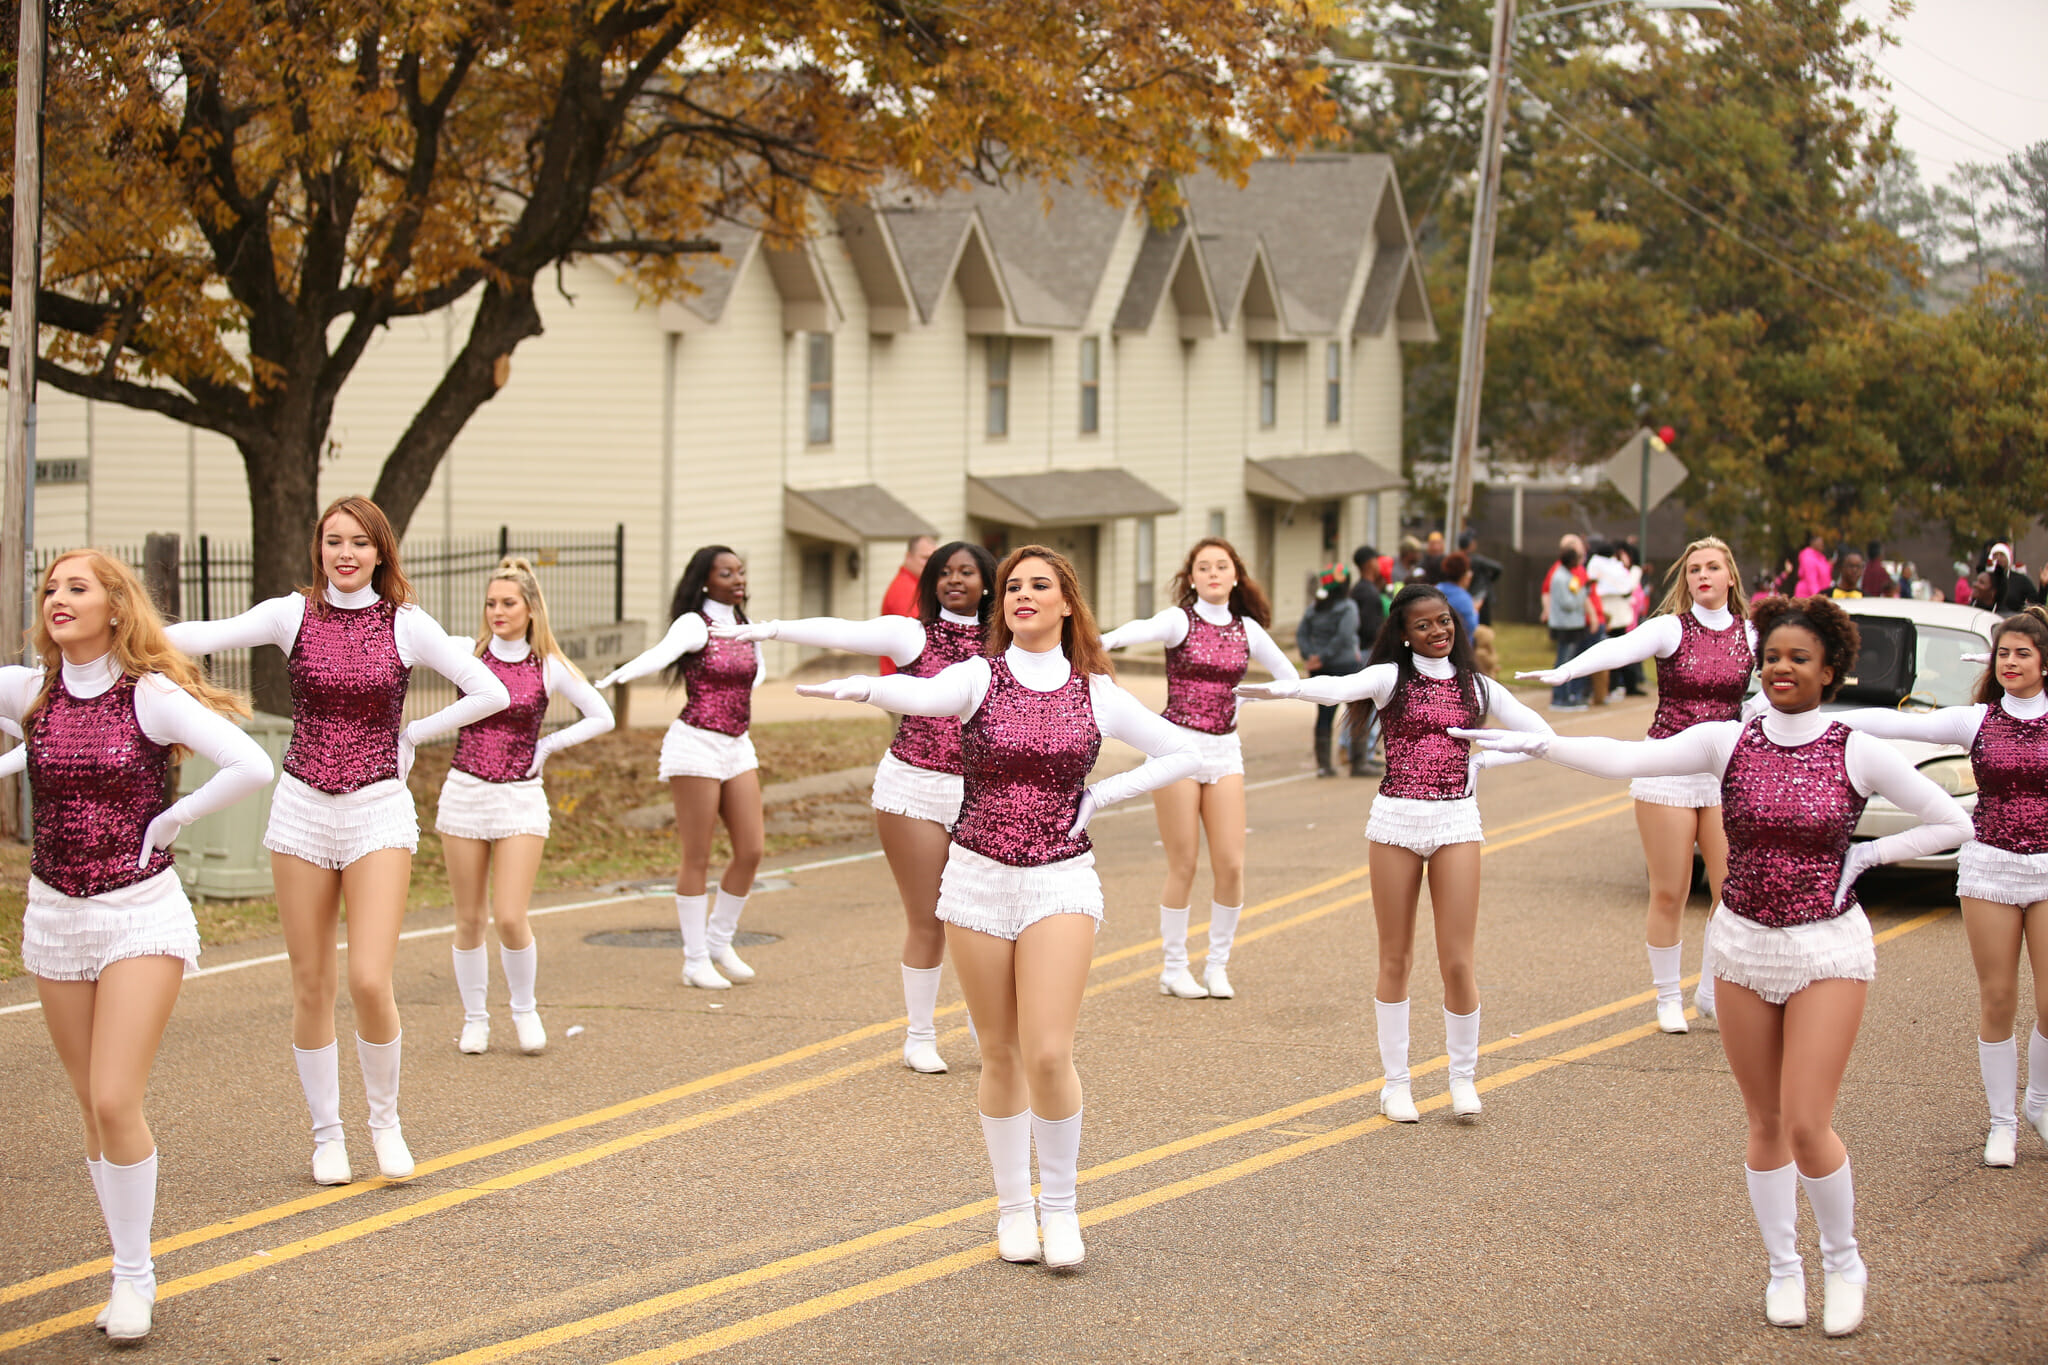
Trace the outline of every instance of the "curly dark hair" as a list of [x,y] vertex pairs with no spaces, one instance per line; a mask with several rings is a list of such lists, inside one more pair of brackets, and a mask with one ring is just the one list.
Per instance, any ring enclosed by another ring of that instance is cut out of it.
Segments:
[[1832,680],[1822,687],[1822,701],[1831,701],[1853,672],[1860,648],[1860,632],[1848,613],[1833,600],[1820,595],[1796,599],[1773,595],[1750,605],[1750,618],[1756,630],[1759,660],[1772,633],[1780,627],[1795,626],[1807,630],[1823,645],[1824,664],[1833,672]]

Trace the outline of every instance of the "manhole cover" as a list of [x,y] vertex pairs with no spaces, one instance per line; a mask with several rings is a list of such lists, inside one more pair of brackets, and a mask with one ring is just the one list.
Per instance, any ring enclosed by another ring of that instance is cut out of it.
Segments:
[[[588,945],[634,948],[660,948],[680,951],[682,944],[679,929],[669,928],[598,932],[588,935],[583,939]],[[779,935],[743,930],[734,935],[733,944],[737,947],[754,947],[779,942]]]

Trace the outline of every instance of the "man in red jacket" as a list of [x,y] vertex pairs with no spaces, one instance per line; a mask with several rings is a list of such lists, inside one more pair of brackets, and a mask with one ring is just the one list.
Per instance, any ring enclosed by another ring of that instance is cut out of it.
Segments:
[[[933,537],[920,535],[907,541],[906,554],[898,572],[885,592],[880,609],[880,614],[919,617],[918,586],[925,565],[937,547]],[[879,671],[885,675],[895,672],[895,666],[889,658],[881,658]]]

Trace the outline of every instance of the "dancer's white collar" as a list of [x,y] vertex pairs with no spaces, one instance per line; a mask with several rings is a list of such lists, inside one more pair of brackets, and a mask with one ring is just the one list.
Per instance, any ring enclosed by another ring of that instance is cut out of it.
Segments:
[[524,638],[509,641],[493,635],[489,641],[488,647],[492,655],[504,663],[516,663],[524,661],[532,653],[530,643]]
[[2018,719],[2029,720],[2037,719],[2048,714],[2048,688],[2030,698],[2017,698],[2008,693],[2003,696],[2000,704],[2007,713]]
[[1229,623],[1232,614],[1228,600],[1219,604],[1211,604],[1197,596],[1193,609],[1204,620],[1214,625],[1223,626]]
[[1817,739],[1833,721],[1833,716],[1819,708],[1790,716],[1773,707],[1765,711],[1762,718],[1762,725],[1766,737],[1776,744],[1787,747],[1797,747]]
[[1437,658],[1427,656],[1411,651],[1412,660],[1418,672],[1430,678],[1441,680],[1453,678],[1456,673],[1455,666],[1449,657]]
[[978,615],[963,614],[954,612],[942,606],[940,614],[942,621],[955,625],[968,626],[975,626],[980,624],[980,619]]
[[1709,629],[1718,631],[1727,629],[1734,621],[1734,614],[1725,605],[1718,609],[1710,609],[1695,601],[1691,608],[1691,612],[1699,623]]
[[704,601],[702,611],[707,620],[714,621],[724,624],[734,624],[737,620],[735,609],[732,605],[716,601],[707,597]]
[[112,688],[121,675],[111,652],[83,664],[74,664],[68,661],[63,662],[61,670],[65,689],[74,697],[82,700],[100,696]]
[[330,583],[325,586],[324,597],[328,604],[337,608],[349,610],[358,610],[374,605],[379,599],[379,594],[374,585],[351,591],[343,592]]

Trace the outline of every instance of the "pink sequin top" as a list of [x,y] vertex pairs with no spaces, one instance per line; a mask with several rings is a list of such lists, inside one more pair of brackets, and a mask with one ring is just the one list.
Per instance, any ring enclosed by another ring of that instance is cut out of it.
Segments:
[[287,662],[293,705],[294,731],[283,764],[285,771],[312,788],[331,794],[343,794],[398,777],[397,752],[410,673],[400,656],[395,633],[396,603],[382,599],[362,609],[343,609],[326,602],[309,602]]
[[2048,716],[2025,720],[2011,715],[2001,704],[1987,707],[1969,754],[1979,790],[1973,817],[1975,837],[1983,844],[2017,854],[2048,853]]
[[148,824],[169,806],[170,748],[147,739],[135,714],[135,678],[125,676],[106,692],[89,700],[73,697],[60,676],[28,734],[28,772],[33,800],[33,845],[30,868],[36,878],[64,895],[81,898],[100,895],[155,877],[174,864],[170,850],[155,850],[146,866],[137,868]]
[[1784,747],[1767,738],[1759,719],[1745,725],[1730,754],[1722,780],[1722,820],[1727,839],[1728,869],[1721,899],[1728,909],[1766,927],[1786,927],[1831,919],[1838,914],[1834,901],[1844,859],[1867,800],[1855,787],[1847,772],[1846,753],[1851,730],[1834,722],[1817,738],[1797,747]]
[[[900,720],[890,752],[902,762],[928,770],[956,775],[962,774],[961,723],[955,717],[928,717],[905,715]],[[897,671],[907,676],[926,678],[982,652],[986,628],[980,624],[966,625],[941,618],[924,626],[926,645],[918,657]]]
[[531,650],[523,660],[507,662],[486,649],[480,660],[506,686],[511,702],[505,709],[459,730],[452,762],[454,768],[486,782],[505,783],[524,780],[531,764],[549,705],[545,679],[545,659]]
[[1446,734],[1448,727],[1476,727],[1484,717],[1465,699],[1457,676],[1438,680],[1417,672],[1380,714],[1386,743],[1386,774],[1379,793],[1405,799],[1444,801],[1464,798],[1470,790],[1469,743]]
[[750,721],[752,693],[758,662],[755,646],[749,642],[711,637],[702,649],[683,657],[681,669],[687,695],[679,719],[687,726],[736,737],[747,732]]
[[1093,849],[1087,832],[1068,838],[1101,743],[1086,675],[1075,669],[1066,683],[1052,692],[1038,692],[1018,682],[1003,657],[989,659],[990,683],[980,707],[962,724],[963,800],[952,840],[978,854],[1015,867],[1036,867],[1075,857]]
[[1218,625],[1187,609],[1188,633],[1182,643],[1165,650],[1168,701],[1161,715],[1171,723],[1204,733],[1220,735],[1234,732],[1237,703],[1233,690],[1244,678],[1250,659],[1249,645],[1242,618],[1233,613],[1227,624]]
[[1658,704],[1647,736],[1653,739],[1670,737],[1700,723],[1739,719],[1743,696],[1756,663],[1748,638],[1747,622],[1738,616],[1727,629],[1715,630],[1703,625],[1690,610],[1679,614],[1681,645],[1671,656],[1656,661]]

